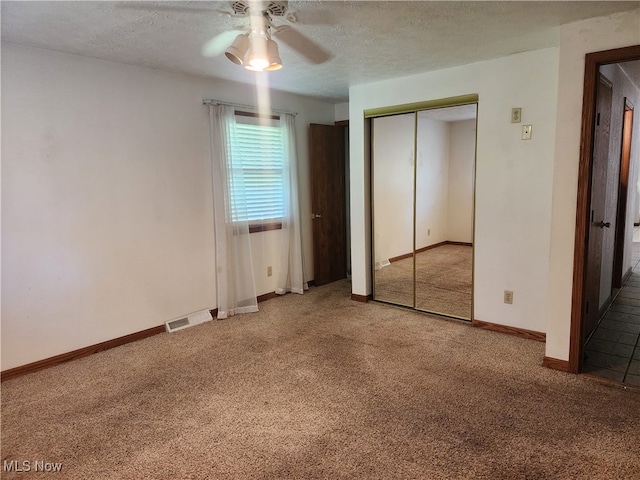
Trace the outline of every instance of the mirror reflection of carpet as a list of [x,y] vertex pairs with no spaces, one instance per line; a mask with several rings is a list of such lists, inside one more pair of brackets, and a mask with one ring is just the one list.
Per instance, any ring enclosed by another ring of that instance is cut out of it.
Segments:
[[[471,313],[472,278],[472,247],[459,245],[443,245],[416,254],[416,308],[422,310],[470,319]],[[413,307],[413,257],[397,261],[375,272],[376,278],[376,299],[391,302]]]

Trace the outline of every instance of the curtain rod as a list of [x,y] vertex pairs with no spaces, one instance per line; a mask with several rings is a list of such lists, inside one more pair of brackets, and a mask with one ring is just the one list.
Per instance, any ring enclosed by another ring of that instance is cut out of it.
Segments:
[[[207,99],[203,100],[203,105],[225,105],[244,109],[248,109],[252,111],[259,111],[258,107],[247,105],[235,103],[221,101],[213,99]],[[287,110],[270,109],[268,113],[289,114],[296,116],[298,112],[286,111]]]

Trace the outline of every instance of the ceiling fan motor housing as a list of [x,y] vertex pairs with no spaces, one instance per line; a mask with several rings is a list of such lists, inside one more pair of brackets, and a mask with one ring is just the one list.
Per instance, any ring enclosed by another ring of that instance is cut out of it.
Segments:
[[[259,9],[264,12],[268,12],[271,16],[280,17],[285,16],[288,6],[288,1],[262,1]],[[251,5],[249,1],[235,1],[230,4],[235,16],[246,16],[250,14]]]

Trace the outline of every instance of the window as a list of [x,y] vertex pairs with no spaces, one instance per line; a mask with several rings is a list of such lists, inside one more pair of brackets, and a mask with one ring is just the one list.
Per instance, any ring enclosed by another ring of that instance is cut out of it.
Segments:
[[[230,192],[232,203],[232,221],[248,221],[253,227],[251,231],[267,230],[263,224],[271,224],[273,228],[278,228],[284,213],[284,164],[283,160],[284,150],[283,130],[280,125],[279,118],[266,117],[258,117],[254,115],[236,112],[236,122],[231,130],[230,147],[230,166],[233,179]],[[243,205],[243,197],[246,201],[246,208],[239,209],[237,205]],[[256,225],[263,226],[255,229]]]

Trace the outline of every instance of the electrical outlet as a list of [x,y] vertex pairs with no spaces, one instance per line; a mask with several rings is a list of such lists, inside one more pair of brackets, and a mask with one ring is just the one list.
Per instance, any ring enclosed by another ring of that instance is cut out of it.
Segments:
[[268,266],[267,269],[267,276],[270,277],[272,276],[272,266]]
[[427,232],[427,236],[430,236],[430,229],[428,229]]
[[509,291],[505,290],[504,293],[504,303],[507,304],[513,304],[513,291]]

